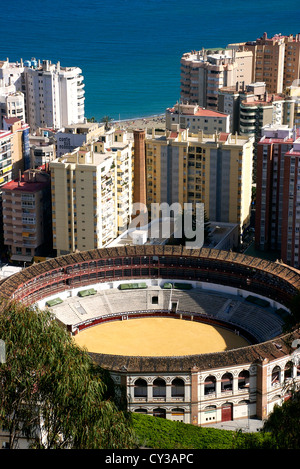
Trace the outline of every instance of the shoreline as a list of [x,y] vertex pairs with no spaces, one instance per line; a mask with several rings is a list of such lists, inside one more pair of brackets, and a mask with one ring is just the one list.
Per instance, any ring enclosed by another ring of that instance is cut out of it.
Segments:
[[162,114],[153,114],[146,116],[139,116],[132,118],[118,119],[114,119],[110,122],[117,123],[122,122],[126,122],[140,120],[152,120],[156,118],[161,118],[165,119],[165,113],[160,113]]
[[141,129],[145,129],[149,128],[151,129],[156,128],[161,130],[165,130],[165,122],[166,124],[165,114],[158,114],[145,117],[139,117],[131,119],[117,120],[113,120],[109,122],[117,128],[129,130],[137,129],[137,128]]

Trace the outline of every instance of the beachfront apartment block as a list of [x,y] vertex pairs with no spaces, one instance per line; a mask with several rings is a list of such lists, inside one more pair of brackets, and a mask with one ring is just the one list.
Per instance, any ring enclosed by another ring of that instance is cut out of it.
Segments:
[[[226,48],[204,49],[183,54],[181,58],[181,101],[232,114],[230,109],[235,103],[230,101],[239,90],[244,90],[246,86],[252,83],[265,83],[267,93],[272,94],[285,94],[287,89],[292,86],[300,86],[300,34],[285,36],[277,33],[269,39],[266,32],[261,37],[251,41],[228,44]],[[231,87],[231,95],[219,92],[221,88],[229,90]],[[236,123],[232,122],[231,132],[236,130]],[[217,106],[221,101],[221,107]]]
[[53,239],[53,247],[58,255],[91,249],[105,247],[123,231],[127,228],[132,208],[132,143],[126,139],[126,135],[120,131],[115,134],[111,147],[107,148],[107,143],[101,140],[83,146],[54,160],[50,163],[52,190]]
[[43,60],[42,64],[35,67],[24,62],[24,67],[23,78],[25,86],[25,96],[26,118],[28,123],[32,129],[42,127],[59,129],[65,125],[80,123],[84,123],[84,102],[85,96],[83,78],[81,69],[77,67],[61,67],[60,63],[53,64],[48,60]]
[[161,136],[156,136],[154,130],[152,136],[147,137],[146,144],[147,205],[151,211],[151,204],[159,204],[166,203],[170,206],[174,203],[179,203],[183,208],[185,203],[191,203],[194,209],[197,203],[203,203],[207,217],[211,221],[238,224],[240,233],[250,223],[253,152],[253,138],[246,136],[241,136],[223,132],[216,132],[212,134],[205,134],[202,130],[195,134],[190,133],[188,129],[179,129],[178,125]]
[[253,72],[252,81],[265,82],[268,93],[284,93],[287,87],[293,85],[294,81],[300,79],[300,35],[296,34],[295,36],[291,34],[286,36],[281,34],[276,34],[269,39],[266,32],[260,37],[253,41],[249,41],[238,44],[229,44],[227,47],[246,52],[251,52],[253,63]]
[[84,104],[85,96],[83,78],[81,69],[77,67],[61,67],[60,62],[53,64],[48,60],[41,61],[34,59],[17,62],[11,62],[7,59],[0,62],[0,101],[4,101],[6,96],[15,93],[21,93],[24,95],[25,107],[25,120],[33,131],[40,127],[46,127],[58,130],[65,125],[80,123],[84,122]]
[[208,109],[217,110],[218,102],[218,90],[226,86],[240,86],[249,84],[252,80],[252,52],[232,48],[223,50],[213,49],[209,50],[193,51],[183,54],[181,61],[181,69],[180,94],[182,103],[197,104]]
[[166,129],[171,130],[173,124],[179,124],[179,127],[183,129],[189,128],[190,132],[196,133],[202,129],[205,133],[224,132],[230,132],[230,115],[208,109],[201,108],[196,104],[189,104],[177,103],[171,108],[167,108],[166,113]]

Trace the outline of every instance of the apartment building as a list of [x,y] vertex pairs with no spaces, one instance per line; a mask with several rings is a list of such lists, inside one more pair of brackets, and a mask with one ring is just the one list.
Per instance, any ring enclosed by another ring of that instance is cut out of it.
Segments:
[[17,117],[13,117],[11,118],[3,118],[3,129],[7,131],[11,132],[12,145],[11,150],[12,172],[11,178],[14,179],[18,177],[20,169],[22,172],[30,168],[30,153],[29,134],[30,130],[29,126]]
[[10,62],[8,57],[4,60],[0,60],[0,87],[3,87],[12,85],[16,85],[17,90],[21,90],[22,83],[21,76],[24,68],[23,59],[19,62]]
[[228,47],[232,47],[238,50],[248,51],[252,53],[253,61],[253,74],[252,81],[265,82],[269,93],[280,93],[285,92],[285,89],[293,84],[294,80],[300,79],[300,38],[299,34],[285,36],[278,33],[269,39],[266,32],[261,37],[255,40],[235,45],[231,43]]
[[17,178],[7,183],[2,186],[3,223],[4,235],[4,243],[9,251],[11,260],[22,262],[31,262],[34,256],[44,254],[50,250],[51,246],[51,213],[50,190],[50,176],[45,172],[27,170]]
[[178,124],[180,128],[184,129],[189,128],[190,132],[196,133],[202,129],[205,133],[224,132],[230,132],[230,116],[220,112],[202,108],[195,104],[187,104],[177,103],[171,108],[166,109],[166,129],[171,130],[173,125]]
[[[57,130],[61,128],[65,125],[80,123],[84,123],[84,104],[85,96],[83,78],[81,69],[77,67],[61,67],[60,62],[53,64],[48,60],[38,61],[34,59],[11,63],[8,59],[0,62],[0,95],[5,96],[9,93],[21,93],[24,95],[25,109],[25,120],[32,130],[42,127],[49,127]],[[19,107],[19,117],[21,112]]]
[[123,231],[127,228],[132,208],[132,143],[127,140],[123,132],[115,133],[115,138],[111,148],[106,148],[106,141],[100,141],[82,146],[50,163],[52,187],[53,239],[53,247],[58,255],[90,249],[105,247]]
[[58,158],[64,154],[72,152],[76,148],[89,143],[94,142],[98,140],[100,136],[104,135],[105,131],[104,125],[100,125],[99,123],[94,123],[85,122],[77,124],[67,125],[58,131],[57,131],[55,135],[57,143],[57,148],[56,153]]
[[285,102],[285,110],[284,121],[288,126],[293,127],[300,128],[300,86],[291,86],[286,89]]
[[263,134],[257,146],[257,166],[256,189],[255,239],[255,248],[262,251],[268,250],[281,251],[282,235],[283,207],[283,198],[285,175],[284,176],[285,158],[286,153],[292,148],[294,140],[294,135],[292,129],[285,125],[279,126],[274,126],[270,125],[263,128]]
[[300,259],[299,255],[300,241],[300,139],[299,137],[294,140],[292,148],[285,154],[284,167],[283,200],[282,232],[281,253],[281,257],[284,262],[298,269],[300,268]]
[[19,91],[9,91],[10,86],[5,88],[0,88],[0,128],[3,129],[4,127],[3,120],[7,118],[15,118],[25,122],[26,118],[25,117],[25,105],[24,94]]
[[246,91],[247,92],[241,93],[239,111],[239,133],[249,135],[254,137],[256,141],[261,137],[262,128],[267,124],[279,125],[283,123],[285,107],[284,109],[285,100],[283,95],[273,94],[269,94],[266,90],[266,84],[258,82],[247,86]]
[[43,167],[46,168],[52,160],[53,161],[56,157],[56,141],[53,136],[43,132],[39,135],[29,135],[30,157],[30,167],[35,169]]
[[218,89],[228,86],[233,86],[252,83],[252,52],[245,50],[237,50],[233,49],[217,50],[209,50],[193,51],[182,55],[181,62],[181,99],[184,103],[197,104],[208,109],[217,110],[218,102]]
[[19,170],[23,171],[29,156],[29,126],[16,118],[11,118],[9,119],[4,119],[4,129],[0,131],[0,193],[2,185],[10,181],[18,176]]
[[237,85],[235,86],[223,87],[218,90],[218,104],[217,108],[219,112],[229,115],[230,127],[229,132],[234,133],[239,132],[239,123],[240,96],[242,89]]
[[55,129],[59,129],[65,125],[83,123],[84,119],[84,88],[82,72],[80,68],[76,67],[61,67],[59,62],[53,65],[49,60],[44,60],[41,64],[34,67],[25,61],[24,64],[23,80],[25,87],[25,96],[26,120],[32,129],[40,127],[49,127]]
[[2,185],[12,180],[12,165],[13,167],[12,160],[12,133],[7,130],[0,130],[0,191]]
[[152,203],[166,203],[170,205],[178,202],[183,207],[185,203],[203,203],[207,217],[212,221],[238,224],[240,232],[249,224],[251,203],[252,166],[253,158],[253,139],[246,136],[240,136],[222,132],[211,134],[204,134],[202,130],[196,134],[190,134],[188,129],[167,131],[164,137],[153,135],[146,140],[147,186],[147,203],[150,211]]

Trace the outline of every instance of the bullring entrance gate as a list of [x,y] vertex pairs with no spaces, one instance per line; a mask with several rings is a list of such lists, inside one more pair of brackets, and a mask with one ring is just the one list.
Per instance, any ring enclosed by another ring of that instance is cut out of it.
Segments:
[[226,403],[222,405],[221,412],[221,420],[222,422],[229,421],[233,420],[233,405],[230,403]]

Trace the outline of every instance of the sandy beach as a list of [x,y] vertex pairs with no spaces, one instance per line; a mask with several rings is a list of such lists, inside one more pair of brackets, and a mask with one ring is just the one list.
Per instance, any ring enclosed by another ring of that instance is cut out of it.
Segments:
[[135,129],[153,129],[153,128],[165,131],[165,115],[157,115],[155,116],[151,116],[143,118],[143,117],[132,119],[117,121],[111,121],[117,129],[119,128],[129,130],[127,131],[132,131]]

